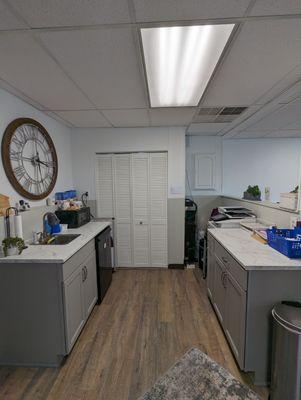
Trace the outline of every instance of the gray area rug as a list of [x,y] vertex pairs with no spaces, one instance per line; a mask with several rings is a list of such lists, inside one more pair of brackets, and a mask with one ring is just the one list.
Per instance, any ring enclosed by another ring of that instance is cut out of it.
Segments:
[[138,399],[141,400],[261,400],[258,396],[246,386],[242,384],[223,368],[198,349],[192,348],[162,377],[158,380],[150,390]]

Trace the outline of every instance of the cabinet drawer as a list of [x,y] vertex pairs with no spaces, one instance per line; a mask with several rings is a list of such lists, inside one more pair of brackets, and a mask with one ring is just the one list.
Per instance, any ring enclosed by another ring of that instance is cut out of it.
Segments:
[[225,266],[227,270],[244,290],[247,290],[247,271],[244,270],[241,266],[227,251],[227,250],[216,241],[215,242],[215,253],[218,258],[222,261]]
[[214,253],[215,245],[215,240],[209,233],[208,236],[208,250],[212,253]]
[[68,277],[76,270],[78,266],[84,262],[89,256],[89,255],[95,251],[95,239],[93,239],[90,241],[76,253],[69,259],[63,264],[63,280],[64,280]]

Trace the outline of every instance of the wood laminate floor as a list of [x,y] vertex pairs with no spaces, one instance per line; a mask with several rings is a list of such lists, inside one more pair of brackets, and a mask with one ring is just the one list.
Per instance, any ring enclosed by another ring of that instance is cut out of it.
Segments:
[[[42,368],[0,368],[0,400],[30,399],[35,400],[134,400],[145,391],[179,358],[190,348],[194,346],[202,350],[227,369],[240,380],[248,382],[247,376],[240,373],[238,369],[207,297],[204,283],[196,280],[193,270],[134,270],[118,270],[113,276],[113,282],[102,304],[95,307],[91,316],[73,350],[62,367],[58,369]],[[254,388],[263,398],[267,399],[267,391],[262,388]]]

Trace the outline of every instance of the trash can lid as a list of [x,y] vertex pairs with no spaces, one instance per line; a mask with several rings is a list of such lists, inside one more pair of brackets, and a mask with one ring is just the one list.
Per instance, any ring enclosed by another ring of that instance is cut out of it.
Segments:
[[281,303],[276,305],[273,310],[273,317],[286,325],[290,328],[299,331],[301,334],[301,303],[295,302],[283,302]]

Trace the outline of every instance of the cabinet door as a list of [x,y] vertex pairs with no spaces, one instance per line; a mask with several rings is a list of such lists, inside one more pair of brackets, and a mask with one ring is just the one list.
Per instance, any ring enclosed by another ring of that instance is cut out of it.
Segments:
[[167,216],[167,192],[168,184],[167,153],[150,153],[149,158],[150,162],[149,167],[149,184],[150,206],[150,250],[151,266],[156,266],[163,267],[168,265],[168,260],[167,253],[168,255]]
[[148,154],[142,153],[132,154],[132,203],[133,225],[133,265],[136,267],[150,267],[150,238],[149,234],[150,230],[149,221],[149,158]]
[[97,294],[97,284],[96,261],[96,255],[95,250],[82,265],[83,273],[83,286],[84,308],[84,314],[86,319],[91,312],[93,308],[96,303],[98,295]]
[[213,299],[213,303],[218,317],[221,323],[224,325],[225,315],[226,287],[225,282],[225,274],[226,270],[223,264],[214,256],[214,278]]
[[117,262],[119,267],[132,267],[133,263],[132,250],[133,250],[132,229],[132,216],[131,183],[131,158],[130,154],[117,154],[113,156],[114,176],[114,188],[115,210],[116,243],[117,257]]
[[207,285],[207,291],[209,296],[211,300],[213,300],[214,294],[214,284],[215,270],[214,261],[215,263],[215,258],[214,256],[208,248],[207,272],[207,277],[206,281]]
[[64,286],[65,314],[66,340],[66,344],[67,352],[69,353],[75,342],[84,324],[85,318],[84,314],[83,301],[83,272],[80,266],[68,279],[64,281],[63,288]]
[[225,331],[231,347],[238,362],[240,367],[243,369],[244,367],[244,359],[245,337],[246,306],[246,293],[229,273],[228,275],[227,273],[225,281],[227,294],[226,308],[225,327]]

